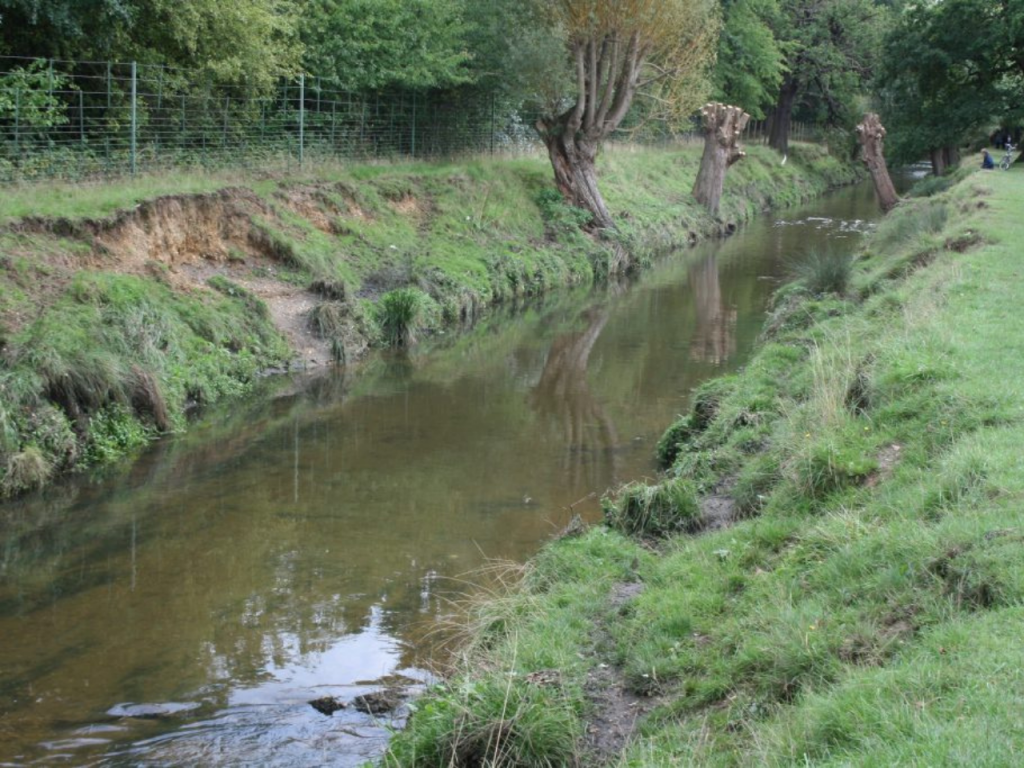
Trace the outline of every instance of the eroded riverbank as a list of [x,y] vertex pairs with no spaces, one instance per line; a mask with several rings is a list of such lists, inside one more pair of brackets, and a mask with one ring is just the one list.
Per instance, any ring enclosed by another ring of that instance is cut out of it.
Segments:
[[[592,521],[600,517],[595,495],[620,482],[654,474],[653,448],[666,422],[685,409],[690,390],[704,380],[735,368],[748,357],[762,328],[765,304],[790,258],[819,238],[851,244],[875,212],[870,191],[845,190],[806,209],[756,221],[732,239],[699,247],[657,264],[633,285],[554,295],[513,314],[495,314],[472,331],[410,356],[381,356],[347,377],[322,378],[308,391],[261,406],[210,414],[183,438],[159,443],[114,482],[77,482],[5,508],[2,614],[3,720],[5,759],[44,760],[62,753],[79,762],[107,764],[200,763],[286,765],[354,764],[380,751],[387,734],[367,716],[348,710],[324,718],[305,702],[325,694],[348,700],[384,676],[398,674],[424,681],[431,645],[423,640],[452,613],[446,601],[465,592],[464,575],[498,557],[522,561],[565,522],[570,504]],[[105,713],[122,703],[200,703],[172,719],[120,720]]]
[[186,430],[190,412],[249,393],[265,371],[357,360],[370,348],[386,345],[395,322],[421,336],[470,326],[485,308],[537,296],[557,287],[590,284],[650,262],[654,254],[730,230],[766,209],[809,199],[858,177],[859,170],[830,156],[822,146],[800,145],[784,167],[771,152],[758,147],[730,173],[721,221],[710,218],[689,195],[699,156],[698,148],[610,150],[602,158],[603,187],[620,225],[615,238],[596,239],[580,231],[580,219],[550,187],[550,170],[541,159],[362,167],[296,179],[228,180],[180,178],[182,188],[209,188],[199,193],[154,196],[174,189],[175,179],[150,179],[122,186],[12,189],[0,206],[0,497],[18,495],[68,473],[113,462],[160,434]]

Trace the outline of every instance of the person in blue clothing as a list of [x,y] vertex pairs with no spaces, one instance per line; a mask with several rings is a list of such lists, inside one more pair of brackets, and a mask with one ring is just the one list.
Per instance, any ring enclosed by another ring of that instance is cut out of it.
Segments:
[[991,155],[987,149],[982,149],[983,158],[981,167],[984,169],[994,169],[995,165],[994,161]]

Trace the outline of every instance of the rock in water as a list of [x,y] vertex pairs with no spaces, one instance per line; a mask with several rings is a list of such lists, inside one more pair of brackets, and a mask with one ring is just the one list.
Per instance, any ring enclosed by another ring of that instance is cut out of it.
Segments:
[[347,708],[348,705],[335,697],[325,696],[308,702],[315,710],[326,716],[332,716],[335,711]]
[[356,709],[367,714],[376,715],[388,713],[400,706],[405,694],[397,688],[389,688],[355,697],[353,704]]

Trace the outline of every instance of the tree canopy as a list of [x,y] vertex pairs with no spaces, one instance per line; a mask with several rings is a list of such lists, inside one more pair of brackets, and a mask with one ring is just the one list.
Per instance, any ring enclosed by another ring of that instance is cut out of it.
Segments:
[[619,127],[638,94],[646,95],[651,105],[666,119],[679,119],[691,115],[706,92],[708,66],[712,62],[718,31],[717,5],[711,0],[557,0],[548,7],[552,25],[561,31],[573,78],[565,83],[562,97],[552,102],[536,126],[548,148],[558,186],[568,201],[591,212],[597,228],[614,228],[597,186],[594,162],[600,143]]
[[467,28],[462,0],[311,0],[303,12],[302,38],[305,48],[304,67],[334,86],[349,90],[376,90],[390,87],[427,88],[460,84],[469,81],[471,56],[466,46]]
[[1024,90],[1024,4],[1010,0],[946,0],[940,3],[913,3],[903,11],[887,38],[879,81],[885,118],[893,133],[892,147],[897,160],[908,161],[940,149],[957,146],[998,125],[1017,125],[1024,117],[1024,104],[1019,96]]

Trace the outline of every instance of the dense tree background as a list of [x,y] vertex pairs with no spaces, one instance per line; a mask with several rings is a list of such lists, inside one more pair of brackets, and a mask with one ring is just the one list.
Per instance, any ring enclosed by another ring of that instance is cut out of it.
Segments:
[[[572,105],[576,69],[566,41],[571,31],[566,8],[599,8],[600,0],[197,0],[0,0],[0,56],[70,59],[81,61],[134,61],[183,69],[207,84],[264,93],[300,71],[317,77],[324,87],[366,92],[398,89],[428,91],[453,104],[498,104],[503,111],[556,114]],[[880,111],[889,129],[888,147],[898,162],[926,157],[955,159],[957,148],[978,144],[998,129],[1018,129],[1024,118],[1024,3],[1019,0],[706,0],[716,8],[715,22],[693,21],[681,37],[696,40],[714,22],[714,65],[688,81],[694,104],[709,98],[740,106],[756,118],[769,118],[772,145],[785,154],[794,119],[847,133],[868,107]],[[645,99],[641,88],[626,125],[661,111],[667,97],[655,83]],[[672,0],[632,0],[618,4],[642,16]],[[674,115],[676,125],[688,125],[685,116]]]
[[938,172],[955,159],[956,149],[965,143],[977,145],[1001,127],[1015,133],[1024,118],[1024,4],[1018,0],[945,0],[939,3],[912,3],[902,13],[887,36],[878,85],[883,115],[892,132],[891,149],[895,159],[906,163],[929,155]]

